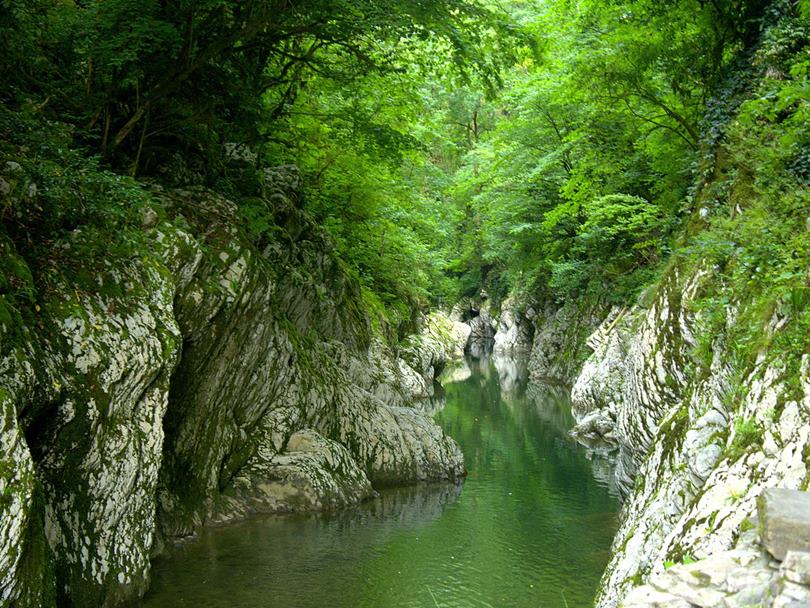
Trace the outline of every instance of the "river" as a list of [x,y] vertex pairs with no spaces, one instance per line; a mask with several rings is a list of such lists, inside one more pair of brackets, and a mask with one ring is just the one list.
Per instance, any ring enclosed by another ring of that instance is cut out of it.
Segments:
[[566,436],[573,422],[565,392],[551,387],[528,387],[515,361],[487,359],[449,370],[434,405],[437,422],[461,445],[469,473],[464,483],[384,490],[378,498],[353,509],[330,514],[268,516],[225,527],[206,530],[198,540],[175,549],[171,557],[155,561],[152,587],[143,603],[144,608],[184,606],[199,608],[435,608],[510,607],[521,608],[585,608],[591,606],[617,524],[618,498],[610,483],[609,463],[591,457]]

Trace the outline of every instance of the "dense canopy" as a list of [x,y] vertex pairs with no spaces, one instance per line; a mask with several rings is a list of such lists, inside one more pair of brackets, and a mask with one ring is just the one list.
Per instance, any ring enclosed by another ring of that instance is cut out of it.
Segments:
[[[674,255],[698,249],[722,262],[740,241],[746,243],[745,268],[759,268],[756,278],[743,277],[740,264],[725,269],[732,281],[763,281],[794,296],[807,253],[791,222],[802,222],[808,176],[807,82],[808,2],[753,0],[614,1],[362,0],[90,0],[82,2],[8,0],[0,14],[1,143],[10,157],[25,149],[39,184],[48,184],[28,205],[2,211],[5,230],[32,260],[59,257],[52,244],[77,227],[98,231],[125,247],[137,242],[137,207],[145,195],[141,184],[207,185],[240,203],[247,229],[260,243],[274,230],[273,211],[262,198],[261,168],[281,164],[297,164],[307,185],[306,208],[329,231],[346,266],[362,280],[367,301],[391,327],[406,330],[415,311],[489,291],[497,303],[512,291],[551,302],[581,297],[619,303],[632,301]],[[30,296],[40,279],[21,271],[3,288],[6,306]],[[783,221],[760,230],[777,204]],[[732,210],[742,204],[754,209],[741,220]],[[767,270],[775,258],[781,261],[774,277]]]

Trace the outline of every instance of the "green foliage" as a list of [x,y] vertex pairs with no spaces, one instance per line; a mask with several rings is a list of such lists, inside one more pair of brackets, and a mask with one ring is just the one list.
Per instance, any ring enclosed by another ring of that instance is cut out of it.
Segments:
[[726,450],[726,456],[729,460],[734,461],[738,459],[743,455],[753,446],[761,444],[763,431],[760,425],[753,419],[738,419],[735,423],[735,428],[733,440]]
[[[67,3],[6,1],[0,19],[0,64],[7,75],[0,125],[3,158],[21,165],[1,208],[4,229],[21,258],[59,267],[78,257],[100,258],[107,247],[124,253],[141,249],[139,222],[149,196],[122,172],[147,176],[168,184],[204,183],[238,202],[244,226],[259,247],[283,241],[285,214],[266,198],[260,177],[265,166],[296,163],[307,187],[301,207],[330,233],[343,264],[363,285],[365,300],[401,333],[409,328],[415,310],[488,291],[496,303],[514,289],[540,299],[629,303],[657,277],[673,250],[682,258],[702,259],[716,269],[723,287],[708,293],[700,305],[706,321],[719,330],[726,322],[725,308],[744,301],[732,340],[747,357],[773,341],[785,352],[801,352],[808,307],[806,216],[809,167],[806,3],[753,1],[513,2],[501,6],[477,0],[443,0],[439,2],[319,0],[305,3],[217,0],[189,3],[124,0]],[[776,314],[789,320],[790,331],[761,331]],[[227,144],[238,144],[247,152],[237,160]],[[8,302],[29,296],[24,288]]]
[[[752,300],[735,328],[734,343],[752,357],[763,344],[763,321],[777,309],[790,318],[792,326],[803,325],[806,295],[806,189],[807,171],[806,76],[806,24],[787,3],[749,2],[745,3],[567,2],[561,0],[523,11],[524,26],[536,34],[540,57],[526,54],[508,75],[494,126],[462,160],[452,192],[464,212],[463,232],[475,242],[458,249],[462,256],[454,262],[462,293],[502,279],[498,292],[520,289],[540,298],[585,298],[631,303],[644,286],[655,280],[673,249],[683,258],[715,260],[724,277],[737,272],[721,291],[711,290],[701,311],[715,330],[721,331],[731,301]],[[793,329],[775,334],[774,340],[795,341],[774,352],[803,352],[802,332]],[[685,219],[699,244],[677,242]],[[754,74],[744,67],[758,43]],[[768,89],[752,95],[750,86],[760,78]],[[711,225],[693,219],[698,209]]]
[[805,101],[810,93],[808,52],[810,27],[805,19],[786,18],[768,31],[755,59],[755,66],[764,76],[729,124],[716,171],[715,187],[705,189],[698,200],[704,206],[705,224],[685,252],[708,261],[716,274],[716,288],[699,303],[704,318],[716,320],[714,325],[723,324],[730,308],[737,311],[729,329],[728,341],[735,349],[739,364],[745,369],[766,349],[774,363],[792,372],[788,376],[798,377],[799,356],[808,351],[810,289],[807,272],[810,262],[807,219],[810,206],[810,191],[805,158],[809,145],[810,112]]
[[509,289],[524,284],[541,297],[569,298],[585,295],[627,301],[633,298],[642,284],[650,280],[669,251],[671,236],[679,226],[698,144],[698,124],[707,99],[742,41],[716,21],[720,3],[713,8],[696,2],[662,6],[654,2],[572,4],[561,0],[522,13],[525,27],[536,34],[540,60],[529,54],[510,72],[495,128],[469,153],[457,175],[456,196],[471,200],[478,244],[468,255],[473,265],[506,277]]
[[[453,289],[442,271],[445,265],[436,242],[442,239],[443,223],[454,224],[439,207],[434,181],[446,178],[430,145],[444,139],[444,163],[458,154],[456,141],[444,135],[446,121],[422,122],[437,94],[447,97],[448,116],[456,116],[499,87],[501,67],[511,58],[513,38],[506,15],[475,0],[443,0],[439,2],[322,0],[304,3],[217,0],[187,3],[128,0],[64,3],[7,1],[0,17],[0,63],[7,78],[0,99],[4,106],[0,138],[9,143],[3,150],[23,168],[15,190],[4,202],[4,227],[28,259],[51,265],[68,264],[71,259],[99,257],[102,248],[138,248],[137,214],[147,199],[138,185],[119,174],[146,175],[171,185],[203,183],[238,201],[245,227],[260,247],[278,237],[276,210],[267,207],[258,175],[269,164],[299,163],[309,184],[308,208],[333,233],[341,256],[389,312],[394,325],[407,324],[416,310]],[[253,160],[234,161],[228,154],[229,141],[246,147]],[[478,126],[452,136],[469,144]],[[467,96],[448,93],[469,84]],[[20,192],[36,183],[36,196]]]
[[0,171],[10,190],[0,198],[0,217],[4,229],[14,242],[20,253],[41,263],[66,264],[72,261],[84,265],[111,253],[131,255],[144,244],[139,220],[150,199],[144,190],[133,180],[100,168],[96,158],[87,156],[75,147],[70,129],[65,124],[39,120],[22,112],[10,112],[0,108]]
[[679,564],[688,565],[696,562],[697,560],[693,557],[688,554],[683,556],[683,558],[681,562],[670,560],[664,560],[664,568],[667,570]]
[[[22,2],[8,0],[0,24],[9,103],[22,103],[31,98],[46,115],[74,124],[89,147],[116,166],[134,172],[156,173],[182,149],[183,161],[201,176],[212,180],[223,166],[222,142],[234,141],[255,145],[262,142],[259,128],[266,111],[262,99],[272,99],[271,117],[283,115],[296,99],[299,90],[312,75],[322,75],[350,84],[371,73],[399,73],[409,67],[407,49],[431,42],[434,61],[453,65],[460,79],[477,75],[489,91],[498,86],[499,68],[509,53],[502,41],[506,26],[501,17],[475,0],[442,0],[438,2],[318,0],[301,4],[266,0],[210,0],[184,3],[135,0],[95,0],[80,3]],[[493,51],[481,55],[474,51],[485,46]],[[23,70],[14,69],[15,62],[26,66]]]
[[639,197],[621,194],[613,194],[594,199],[577,208],[574,215],[563,213],[570,208],[558,207],[555,214],[547,214],[546,224],[551,230],[560,222],[566,222],[575,227],[576,233],[566,259],[552,263],[549,286],[554,293],[570,297],[590,291],[602,293],[612,287],[622,294],[633,293],[649,280],[649,276],[639,270],[655,265],[660,258],[663,246],[664,220],[660,211],[655,205]]
[[151,202],[148,193],[132,179],[100,168],[97,158],[87,156],[73,141],[71,129],[66,124],[47,121],[26,111],[11,112],[0,106],[0,246],[0,325],[13,332],[23,326],[23,320],[41,325],[40,307],[52,286],[67,276],[79,288],[93,291],[107,288],[96,280],[108,271],[110,258],[124,259],[145,255],[149,249],[146,235],[141,225],[143,215]]

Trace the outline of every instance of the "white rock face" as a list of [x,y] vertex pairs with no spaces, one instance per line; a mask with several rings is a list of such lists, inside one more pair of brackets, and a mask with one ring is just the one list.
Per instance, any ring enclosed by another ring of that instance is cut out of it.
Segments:
[[584,344],[587,337],[597,328],[604,317],[603,311],[599,308],[585,309],[574,302],[568,302],[561,306],[555,305],[547,305],[537,311],[533,319],[535,327],[528,366],[531,381],[540,383],[553,382],[571,385],[582,367],[582,361],[585,357]]
[[431,398],[434,393],[433,383],[448,362],[460,360],[464,358],[464,350],[471,336],[472,328],[467,324],[453,319],[440,311],[433,311],[424,319],[421,332],[407,339],[397,362],[401,376],[398,384],[405,389],[406,399],[411,401]]
[[646,584],[632,589],[620,604],[621,608],[652,608],[674,606],[692,607],[757,608],[798,608],[810,605],[810,553],[789,551],[782,563],[770,559],[757,540],[745,547],[719,552],[705,559],[685,564],[672,565],[668,570],[652,575]]
[[518,306],[514,298],[508,298],[501,304],[501,314],[498,320],[497,328],[494,338],[493,352],[497,354],[527,355],[531,352],[534,335],[534,320],[537,314],[533,306],[527,306],[524,310]]
[[240,469],[218,500],[212,519],[212,523],[224,523],[240,519],[252,514],[318,510],[343,507],[357,503],[374,495],[370,481],[346,448],[339,443],[327,439],[312,430],[302,430],[293,434],[282,451],[278,452],[270,445],[261,446],[246,465]]
[[485,293],[481,292],[481,298],[463,299],[454,306],[449,316],[450,321],[457,325],[460,330],[461,325],[466,325],[468,338],[463,351],[476,359],[491,353],[493,346],[497,320],[493,318],[490,308],[490,303]]
[[[202,525],[230,521],[257,512],[338,508],[372,496],[371,483],[398,483],[457,478],[465,474],[461,452],[422,409],[407,406],[431,394],[433,378],[447,360],[462,353],[470,328],[436,314],[428,318],[423,336],[414,340],[399,359],[372,338],[357,286],[339,268],[328,243],[303,214],[292,222],[300,246],[271,244],[261,253],[237,231],[237,210],[232,203],[198,188],[164,195],[170,215],[184,215],[188,230],[150,220],[154,252],[134,260],[111,260],[104,281],[112,290],[77,289],[66,283],[39,315],[51,332],[27,327],[26,349],[8,347],[7,328],[0,327],[0,606],[36,607],[58,603],[83,608],[117,605],[143,593],[148,583],[150,555],[166,541],[192,533]],[[265,187],[289,187],[298,181],[268,174]],[[287,201],[295,214],[291,192],[277,192],[277,204]]]
[[[808,483],[806,457],[810,435],[810,385],[807,354],[800,369],[789,371],[762,359],[742,381],[744,397],[736,403],[728,398],[734,373],[729,350],[719,337],[715,340],[709,373],[695,374],[692,354],[702,322],[689,305],[708,274],[700,270],[682,278],[675,269],[665,277],[650,307],[614,310],[587,341],[594,354],[586,361],[571,393],[578,424],[573,434],[584,442],[604,442],[618,447],[617,482],[628,496],[613,547],[613,555],[601,584],[597,604],[601,608],[613,608],[641,581],[652,581],[663,572],[665,560],[679,561],[684,556],[706,558],[732,549],[745,519],[753,514],[758,496],[767,487],[804,488]],[[665,605],[673,589],[654,585],[627,598],[628,605]],[[793,374],[799,376],[800,398],[784,382]],[[685,598],[695,605],[711,605],[712,598],[696,599],[674,593],[681,603]]]
[[17,602],[24,604],[36,604],[39,595],[29,582],[18,574],[27,557],[26,532],[36,514],[32,512],[35,488],[35,472],[34,463],[17,418],[17,412],[14,400],[0,389],[0,498],[0,550],[0,605],[11,605]]
[[9,519],[3,516],[0,532],[9,521],[12,527],[0,535],[0,555],[9,562],[2,569],[3,596],[19,606],[39,606],[55,596],[60,603],[73,595],[83,598],[77,605],[114,604],[145,591],[148,580],[149,558],[155,526],[155,494],[161,462],[163,435],[162,419],[167,407],[169,380],[175,364],[181,337],[172,313],[174,286],[165,273],[139,259],[110,269],[106,279],[122,287],[116,295],[93,294],[64,285],[55,289],[65,295],[45,302],[41,312],[43,332],[20,326],[16,350],[6,351],[0,369],[0,402],[4,410],[0,441],[4,462],[14,469],[9,478],[0,470],[0,487],[11,496]]

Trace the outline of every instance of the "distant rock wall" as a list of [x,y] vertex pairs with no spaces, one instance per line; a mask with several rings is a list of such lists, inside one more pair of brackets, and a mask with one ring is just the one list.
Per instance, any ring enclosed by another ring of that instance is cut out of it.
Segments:
[[501,305],[501,313],[498,319],[496,332],[493,338],[493,351],[500,354],[524,356],[531,352],[535,331],[534,320],[538,314],[531,304],[520,305],[515,298],[509,297]]
[[481,358],[492,352],[496,330],[496,321],[490,309],[490,302],[482,290],[480,298],[472,299],[464,299],[456,304],[450,314],[450,319],[455,323],[465,323],[469,328],[468,338],[464,349],[465,353],[474,358]]
[[561,305],[549,303],[537,308],[537,313],[532,320],[534,325],[533,338],[529,363],[529,372],[531,380],[541,383],[551,382],[571,385],[577,376],[587,355],[586,338],[599,324],[604,317],[603,306],[568,302]]

